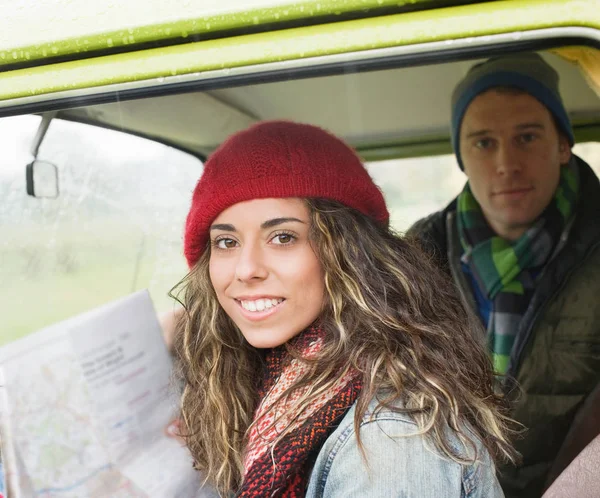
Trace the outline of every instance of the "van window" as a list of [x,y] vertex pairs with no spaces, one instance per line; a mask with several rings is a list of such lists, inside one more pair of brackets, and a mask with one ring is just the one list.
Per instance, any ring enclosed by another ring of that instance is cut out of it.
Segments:
[[458,166],[454,155],[431,156],[418,158],[410,158],[372,162],[365,164],[375,182],[379,185],[383,192],[390,212],[390,225],[399,232],[405,232],[415,221],[445,207],[463,188],[466,178]]
[[68,121],[53,120],[39,150],[38,158],[55,164],[58,168],[60,193],[57,199],[36,199],[25,194],[25,167],[32,159],[29,151],[40,121],[36,115],[0,119],[0,139],[3,158],[0,170],[0,226],[2,234],[0,241],[0,301],[2,305],[2,344],[53,323],[143,288],[148,288],[158,312],[163,311],[173,305],[166,292],[186,274],[186,265],[182,253],[183,225],[194,186],[201,173],[202,164],[196,157],[156,142],[120,132]]
[[587,142],[583,143],[577,144],[573,147],[573,153],[577,155],[587,162],[594,171],[599,178],[600,176],[600,142]]
[[[383,191],[390,213],[390,222],[393,228],[400,232],[405,232],[416,221],[434,212],[444,208],[462,189],[466,181],[466,177],[458,166],[454,154],[445,155],[371,162],[366,164],[370,174]],[[573,152],[587,162],[600,177],[600,142],[587,142],[574,145]]]
[[[182,251],[183,225],[194,186],[202,171],[202,164],[196,157],[162,144],[125,133],[58,119],[53,119],[37,158],[54,163],[59,169],[60,193],[58,199],[38,199],[27,196],[25,188],[25,166],[31,161],[30,148],[40,122],[38,115],[0,119],[0,140],[3,156],[0,171],[0,227],[2,234],[0,242],[0,300],[2,304],[3,326],[0,345],[63,319],[143,288],[148,288],[159,313],[174,305],[166,293],[187,273]],[[373,178],[382,188],[390,209],[392,227],[401,232],[406,231],[415,221],[442,208],[460,192],[467,177],[458,168],[454,155],[445,155],[371,162],[366,164]],[[575,145],[574,152],[584,158],[600,175],[600,141]]]

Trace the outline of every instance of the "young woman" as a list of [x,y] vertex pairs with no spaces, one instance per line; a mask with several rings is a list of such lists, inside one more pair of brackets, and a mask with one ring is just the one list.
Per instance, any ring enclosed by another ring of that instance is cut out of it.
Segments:
[[511,458],[502,400],[494,394],[492,369],[484,349],[474,337],[474,326],[451,285],[413,245],[390,232],[385,201],[354,152],[342,141],[317,127],[279,121],[260,123],[231,137],[212,154],[196,187],[186,225],[185,254],[191,270],[183,284],[185,313],[178,324],[176,345],[185,385],[182,402],[182,433],[197,466],[222,495],[269,497],[503,497],[495,476],[494,459]]

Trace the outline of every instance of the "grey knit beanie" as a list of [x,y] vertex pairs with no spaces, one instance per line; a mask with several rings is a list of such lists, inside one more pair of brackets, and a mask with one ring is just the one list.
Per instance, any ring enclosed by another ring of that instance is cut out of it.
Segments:
[[484,62],[473,66],[454,90],[452,97],[451,137],[453,147],[459,166],[464,170],[460,154],[460,127],[465,113],[472,100],[478,95],[492,88],[502,86],[514,87],[523,90],[534,97],[548,108],[562,132],[566,135],[571,146],[575,143],[571,123],[560,96],[558,84],[559,80],[557,72],[536,53],[529,52],[491,58]]

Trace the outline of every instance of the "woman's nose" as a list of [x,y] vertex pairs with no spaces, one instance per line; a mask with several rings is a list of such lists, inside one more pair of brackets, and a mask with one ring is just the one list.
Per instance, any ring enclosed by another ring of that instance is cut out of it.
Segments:
[[241,247],[236,265],[236,278],[241,281],[250,281],[267,278],[266,277],[268,273],[265,264],[265,254],[259,244],[245,244]]

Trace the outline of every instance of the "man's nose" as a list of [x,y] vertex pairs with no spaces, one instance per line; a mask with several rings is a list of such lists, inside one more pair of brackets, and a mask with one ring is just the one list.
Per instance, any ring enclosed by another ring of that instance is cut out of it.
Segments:
[[496,158],[496,170],[499,175],[509,175],[521,171],[522,167],[520,154],[516,146],[509,142],[501,143],[498,148],[498,152]]
[[248,282],[264,279],[268,274],[265,263],[265,257],[264,250],[256,243],[249,243],[242,246],[239,252],[239,256],[236,265],[236,277],[239,281]]

